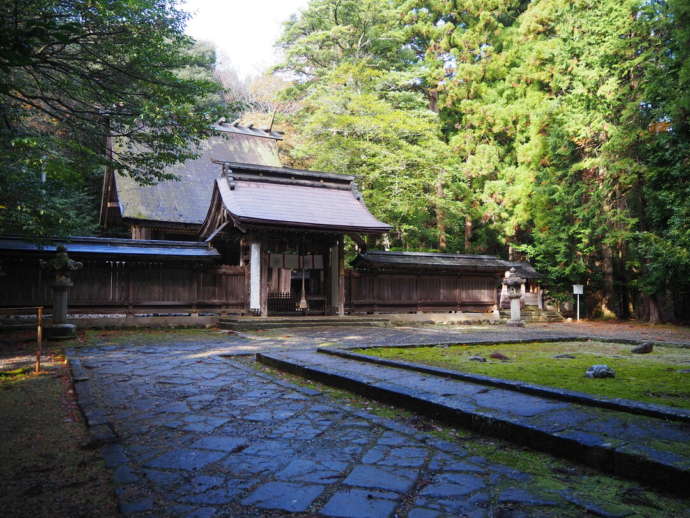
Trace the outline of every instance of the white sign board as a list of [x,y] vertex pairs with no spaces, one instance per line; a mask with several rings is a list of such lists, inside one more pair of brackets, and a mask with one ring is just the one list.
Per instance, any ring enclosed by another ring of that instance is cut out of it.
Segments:
[[573,287],[573,294],[578,295],[583,295],[583,285],[579,284],[574,284]]

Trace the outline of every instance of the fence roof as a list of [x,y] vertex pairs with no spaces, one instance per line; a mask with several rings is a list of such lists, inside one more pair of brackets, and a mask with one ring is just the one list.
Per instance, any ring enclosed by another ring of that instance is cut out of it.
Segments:
[[528,263],[507,261],[491,255],[454,254],[423,252],[400,252],[378,251],[368,251],[357,256],[353,262],[353,266],[360,268],[372,267],[396,269],[396,268],[428,270],[457,270],[491,272],[505,272],[514,266],[520,275],[526,278],[538,278],[542,276]]
[[32,252],[45,253],[54,252],[59,244],[66,246],[68,252],[75,255],[92,254],[100,256],[107,255],[116,258],[123,257],[134,257],[149,258],[153,257],[175,259],[211,260],[220,257],[219,251],[205,243],[178,241],[144,240],[92,237],[69,237],[65,239],[52,239],[44,244],[35,242],[22,237],[6,236],[0,236],[0,252]]

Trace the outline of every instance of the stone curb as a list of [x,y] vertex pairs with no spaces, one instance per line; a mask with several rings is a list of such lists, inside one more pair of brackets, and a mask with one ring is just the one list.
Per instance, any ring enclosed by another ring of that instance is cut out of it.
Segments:
[[690,481],[690,472],[678,466],[632,453],[621,451],[622,444],[617,446],[572,435],[567,436],[558,432],[553,433],[509,417],[498,418],[464,405],[462,401],[454,401],[452,407],[442,398],[434,398],[411,389],[386,382],[372,383],[354,373],[344,374],[331,371],[325,368],[305,365],[299,362],[291,361],[270,353],[257,353],[257,361],[275,368],[404,408],[453,425],[459,425],[554,455],[570,459],[619,476],[640,481],[657,487],[685,495]]
[[89,378],[80,361],[76,356],[72,348],[66,350],[66,358],[68,369],[75,392],[77,403],[85,420],[89,436],[89,441],[88,446],[95,448],[107,444],[116,443],[118,439],[111,424],[107,419],[98,405],[92,394]]
[[[586,393],[510,380],[446,369],[398,360],[392,360],[354,353],[344,349],[337,349],[317,348],[317,352],[359,361],[419,372],[436,376],[471,382],[559,400],[657,418],[690,423],[690,412],[663,405],[657,405],[619,398],[609,398],[601,396],[594,396]],[[508,343],[506,342],[491,342],[495,343]]]
[[574,336],[562,335],[564,336],[552,336],[510,339],[511,340],[499,339],[477,339],[445,341],[438,341],[418,342],[410,344],[362,345],[350,345],[342,347],[341,350],[360,349],[366,349],[382,347],[411,348],[437,346],[474,345],[498,344],[545,343],[567,341],[579,342],[596,341],[608,343],[614,343],[634,345],[639,345],[645,343],[651,343],[655,346],[661,347],[678,348],[690,348],[690,344],[684,344],[643,340],[638,340],[623,338],[614,338],[603,336],[584,336],[580,335]]

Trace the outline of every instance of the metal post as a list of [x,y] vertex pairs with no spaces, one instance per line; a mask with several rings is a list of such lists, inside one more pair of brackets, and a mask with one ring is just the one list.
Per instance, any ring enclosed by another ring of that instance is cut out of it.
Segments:
[[580,306],[579,299],[580,295],[578,293],[577,295],[577,320],[579,323],[580,317]]
[[36,357],[35,372],[38,374],[41,370],[42,340],[43,342],[43,328],[42,324],[43,314],[44,307],[40,306],[36,308],[37,312],[37,346]]

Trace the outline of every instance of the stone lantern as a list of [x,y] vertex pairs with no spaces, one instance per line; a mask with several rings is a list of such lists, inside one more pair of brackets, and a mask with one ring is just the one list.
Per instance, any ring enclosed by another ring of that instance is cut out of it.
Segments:
[[512,267],[502,282],[507,288],[508,296],[510,300],[511,319],[506,323],[510,326],[516,326],[523,327],[524,323],[521,318],[521,306],[522,286],[526,280],[516,273],[516,269]]
[[46,328],[46,333],[48,338],[58,340],[71,338],[76,336],[76,326],[66,322],[67,317],[69,288],[73,286],[71,278],[72,272],[81,269],[83,264],[69,258],[65,246],[59,245],[56,250],[56,256],[52,259],[48,261],[41,261],[41,267],[48,271],[54,272],[55,278],[51,286],[53,294],[52,321],[52,325]]

